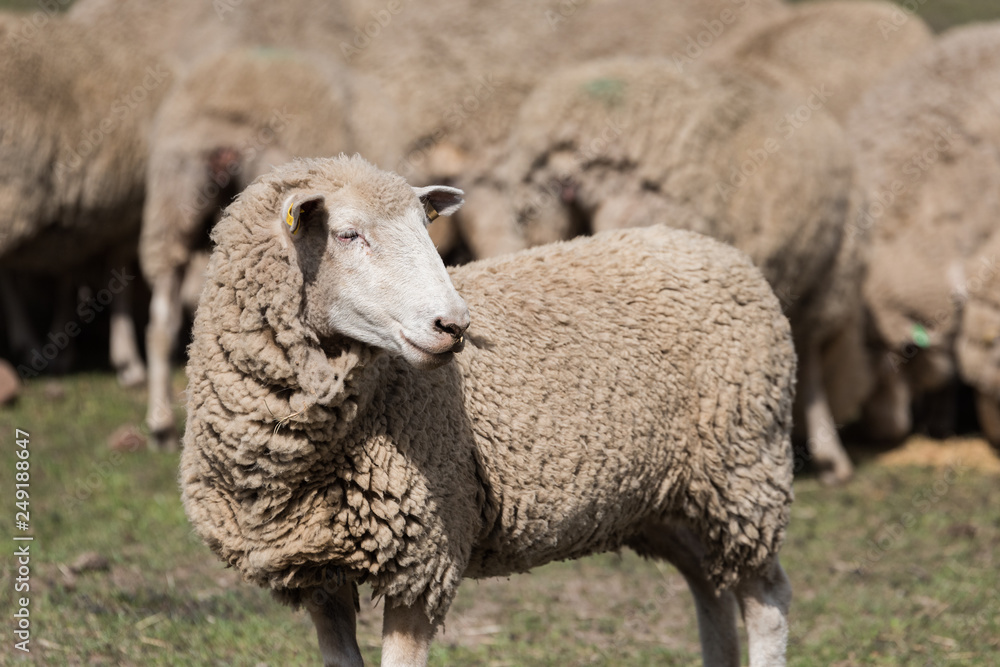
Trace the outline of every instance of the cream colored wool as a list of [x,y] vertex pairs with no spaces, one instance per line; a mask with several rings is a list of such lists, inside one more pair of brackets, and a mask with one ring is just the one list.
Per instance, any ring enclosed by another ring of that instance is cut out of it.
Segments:
[[[398,162],[401,119],[373,79],[355,74],[324,55],[276,48],[234,49],[202,60],[183,78],[162,105],[153,135],[140,252],[144,274],[151,283],[159,276],[188,262],[206,218],[227,204],[216,195],[231,183],[236,193],[262,173],[295,157],[312,157],[361,152],[385,168]],[[232,159],[217,185],[209,166],[213,156],[226,151]]]
[[1000,446],[1000,233],[994,233],[990,240],[975,257],[967,263],[966,272],[969,282],[960,325],[956,341],[955,352],[961,379],[977,391],[977,408],[981,429],[994,446]]
[[160,57],[172,59],[178,71],[185,72],[204,58],[245,46],[275,47],[324,50],[327,46],[349,36],[354,23],[348,3],[335,0],[285,0],[278,2],[263,0],[173,0],[166,2],[154,0],[76,0],[66,13],[72,20],[100,33],[107,41],[140,46]]
[[679,71],[687,71],[710,59],[718,52],[724,51],[758,29],[791,14],[792,8],[780,0],[600,0],[581,5],[576,11],[569,11],[568,3],[562,3],[548,16],[560,41],[559,49],[571,55],[562,64],[616,56],[669,57]]
[[516,236],[520,229],[528,246],[570,237],[582,219],[582,230],[653,224],[666,212],[673,222],[740,247],[755,261],[782,300],[793,323],[807,309],[810,295],[826,280],[839,250],[852,189],[852,162],[834,119],[820,112],[798,129],[780,124],[786,109],[795,99],[740,73],[705,69],[692,76],[679,74],[667,60],[620,58],[567,68],[546,79],[523,105],[506,153],[496,168],[482,177],[483,186],[500,192],[502,207],[476,206],[476,192],[470,193],[467,218],[481,215],[489,220],[481,226],[505,227]]
[[158,2],[154,0],[79,0],[69,12],[80,23],[111,30],[108,38],[147,44],[152,51],[173,57],[180,72],[206,56],[242,45],[267,46],[321,51],[358,70],[376,76],[398,109],[405,109],[408,133],[400,147],[406,153],[395,170],[418,181],[461,180],[465,172],[506,138],[518,107],[541,76],[562,64],[621,54],[653,54],[674,58],[682,70],[704,59],[704,55],[788,10],[779,0],[642,0],[614,0],[574,4],[559,0],[536,2],[525,0],[469,0],[399,5],[399,10],[391,13],[385,0],[292,0],[280,3],[249,0]]
[[118,249],[134,257],[138,235],[147,152],[146,135],[159,100],[167,92],[173,80],[171,71],[149,56],[104,42],[91,32],[59,16],[52,16],[42,30],[33,27],[27,17],[7,16],[0,31],[0,177],[0,261],[5,269],[24,269],[58,275]]
[[962,312],[963,295],[974,275],[968,274],[967,263],[994,232],[1000,215],[1000,86],[1000,23],[956,28],[945,33],[934,46],[870,91],[849,116],[849,132],[858,157],[860,176],[870,202],[857,230],[872,253],[863,293],[872,314],[879,343],[895,358],[894,367],[904,371],[916,391],[941,387],[954,377],[953,347]]
[[419,203],[405,181],[353,159],[296,161],[258,179],[231,205],[213,233],[216,244],[195,324],[188,366],[188,424],[180,468],[184,506],[197,533],[248,581],[270,588],[284,601],[299,602],[302,590],[346,573],[349,580],[368,579],[376,594],[423,606],[431,620],[442,618],[462,578],[505,575],[556,560],[631,546],[645,553],[644,533],[668,519],[686,523],[706,547],[705,571],[719,588],[774,561],[784,535],[792,493],[790,429],[795,363],[789,328],[769,287],[746,257],[734,249],[697,234],[660,227],[619,231],[452,269],[453,282],[473,313],[465,348],[451,364],[425,372],[360,343],[323,343],[302,319],[305,284],[274,221],[290,188],[333,191],[350,184],[389,217]]
[[933,40],[931,31],[921,18],[892,3],[851,0],[825,0],[792,6],[784,15],[765,24],[742,39],[728,41],[710,52],[707,61],[722,64],[733,62],[761,77],[792,89],[803,99],[811,95],[827,111],[842,121],[868,88],[877,83],[896,67],[930,47]]
[[[803,376],[799,396],[804,410],[813,405],[813,417],[801,419],[811,440],[830,442],[829,452],[814,451],[814,458],[828,481],[845,481],[851,466],[837,439],[834,427],[857,416],[870,384],[863,346],[864,323],[859,290],[863,268],[856,243],[843,244],[845,225],[858,203],[853,164],[840,124],[819,108],[801,122],[794,115],[800,100],[783,89],[774,87],[732,65],[681,74],[668,59],[618,58],[564,68],[541,82],[522,106],[505,154],[470,189],[462,222],[473,230],[466,238],[488,238],[489,244],[472,248],[481,251],[535,245],[604,229],[652,224],[662,220],[720,239],[748,253],[772,285],[793,325]],[[820,369],[827,350],[839,346],[853,358],[848,366],[836,361],[826,364],[845,376],[824,380]],[[836,395],[830,404],[821,395],[825,384]]]
[[967,265],[966,274],[970,279],[956,346],[956,352],[962,379],[981,392],[1000,400],[1000,314],[1000,233],[995,235]]

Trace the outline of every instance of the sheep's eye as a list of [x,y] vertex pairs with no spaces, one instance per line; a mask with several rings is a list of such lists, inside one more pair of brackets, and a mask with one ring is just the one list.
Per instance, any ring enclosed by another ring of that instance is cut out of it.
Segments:
[[349,243],[353,240],[359,236],[358,232],[354,230],[346,230],[338,233],[337,236],[338,240],[343,243]]

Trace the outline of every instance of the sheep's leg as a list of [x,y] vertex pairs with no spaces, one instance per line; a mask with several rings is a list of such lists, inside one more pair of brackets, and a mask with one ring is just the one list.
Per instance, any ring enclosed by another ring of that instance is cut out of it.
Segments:
[[146,372],[139,350],[135,324],[132,312],[132,300],[133,286],[126,282],[112,302],[110,337],[110,358],[113,366],[116,370],[119,383],[125,387],[134,387],[143,384],[146,379]]
[[836,484],[846,482],[853,474],[853,466],[840,440],[823,385],[821,356],[817,345],[809,342],[801,360],[801,378],[809,452],[820,473],[820,480],[827,484]]
[[418,604],[412,606],[394,605],[387,599],[383,621],[382,650],[381,667],[423,667],[427,664],[430,646],[437,629],[427,617],[422,607]]
[[157,447],[167,451],[177,450],[178,438],[174,423],[172,402],[170,357],[181,326],[180,275],[178,271],[171,271],[153,281],[150,309],[150,319],[147,330],[147,355],[149,367],[148,386],[148,408],[146,421]]
[[35,334],[21,300],[11,278],[4,273],[0,273],[0,301],[2,301],[4,317],[9,345],[12,351],[19,357],[27,359],[32,350],[39,350],[41,346]]
[[789,581],[779,562],[776,558],[765,571],[758,575],[746,578],[737,585],[736,591],[748,636],[750,667],[783,667],[786,663],[786,654],[788,639],[788,624],[787,617],[792,595]]
[[363,662],[356,636],[356,584],[348,583],[336,589],[324,588],[317,588],[313,590],[305,605],[317,630],[317,634],[324,667],[363,667]]
[[737,600],[731,591],[723,591],[717,595],[714,586],[706,576],[701,564],[704,557],[704,548],[700,542],[686,527],[658,524],[643,533],[631,546],[640,554],[664,559],[674,565],[686,580],[695,602],[704,665],[708,667],[738,667],[740,663],[740,647],[737,626]]

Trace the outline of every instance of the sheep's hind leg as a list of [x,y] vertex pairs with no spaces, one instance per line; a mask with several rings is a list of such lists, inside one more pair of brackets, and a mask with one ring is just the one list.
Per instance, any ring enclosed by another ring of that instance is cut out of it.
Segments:
[[430,646],[437,629],[428,618],[419,603],[412,606],[393,605],[391,600],[387,600],[383,620],[382,654],[381,667],[423,667],[427,665]]
[[740,647],[737,626],[737,600],[731,591],[723,591],[717,596],[714,585],[707,578],[701,565],[705,550],[700,542],[686,527],[679,525],[657,524],[644,532],[631,546],[642,555],[665,559],[678,569],[687,582],[695,601],[703,660],[705,667],[738,667],[740,663]]
[[776,558],[761,574],[746,578],[737,585],[736,591],[748,636],[749,646],[750,667],[781,667],[785,665],[788,636],[788,624],[787,617],[792,595],[789,581],[779,562]]
[[322,587],[314,589],[305,602],[305,606],[311,617],[316,628],[324,667],[363,667],[363,662],[356,636],[356,615],[357,591],[355,583],[348,583],[338,588],[330,588]]
[[153,281],[149,323],[147,329],[148,386],[148,408],[146,422],[158,448],[167,451],[177,450],[178,438],[174,421],[170,358],[181,327],[180,280],[179,271],[170,271]]

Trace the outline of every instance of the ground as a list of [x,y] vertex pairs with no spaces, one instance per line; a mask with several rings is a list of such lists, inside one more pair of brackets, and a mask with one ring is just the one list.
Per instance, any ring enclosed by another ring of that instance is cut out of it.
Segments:
[[[314,665],[319,660],[312,628],[305,616],[276,604],[265,591],[244,584],[191,535],[180,504],[176,482],[177,456],[136,449],[144,407],[144,392],[120,390],[109,373],[30,381],[16,406],[0,410],[0,536],[9,544],[0,560],[0,604],[5,619],[0,664],[16,664],[11,617],[22,594],[13,591],[18,575],[12,536],[31,534],[30,587],[31,659],[45,665]],[[856,479],[845,488],[827,489],[807,475],[797,479],[792,522],[782,558],[794,586],[790,665],[991,665],[1000,650],[1000,465],[987,444],[973,438],[941,443],[918,439],[884,454],[856,448],[851,453],[860,460]],[[432,665],[700,665],[694,609],[682,579],[670,565],[643,560],[628,551],[548,566],[510,579],[465,582],[432,654]],[[15,432],[19,428],[29,433],[30,531],[19,531],[14,523]],[[372,605],[364,589],[359,636],[368,664],[377,664],[381,607]],[[180,395],[184,377],[178,373],[175,384]]]

